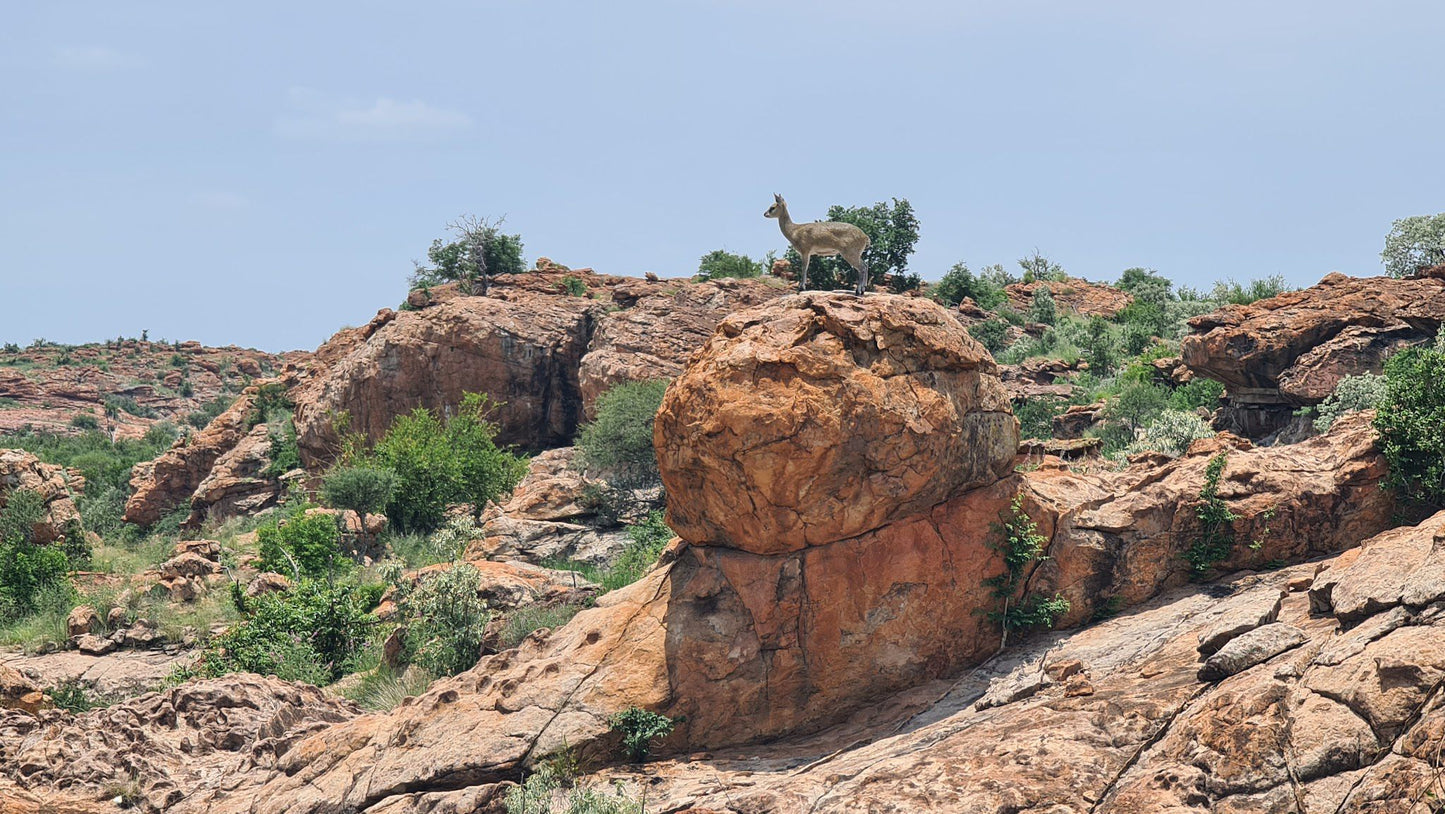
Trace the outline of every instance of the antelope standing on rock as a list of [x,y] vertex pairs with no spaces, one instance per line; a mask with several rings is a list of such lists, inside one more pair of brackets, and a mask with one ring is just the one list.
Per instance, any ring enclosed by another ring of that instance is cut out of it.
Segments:
[[862,296],[868,288],[868,272],[861,256],[871,243],[870,238],[858,227],[848,223],[820,221],[798,225],[790,219],[784,199],[775,193],[775,203],[764,212],[765,217],[778,219],[780,228],[785,237],[803,259],[799,276],[799,291],[806,290],[808,266],[812,257],[842,256],[857,272],[855,294]]

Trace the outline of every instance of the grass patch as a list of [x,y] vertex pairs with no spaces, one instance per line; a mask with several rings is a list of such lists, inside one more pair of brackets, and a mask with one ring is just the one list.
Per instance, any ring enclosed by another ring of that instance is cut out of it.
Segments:
[[398,707],[405,698],[419,696],[428,689],[433,680],[432,676],[422,669],[414,667],[398,672],[384,666],[380,666],[363,676],[360,682],[342,692],[343,696],[370,711],[388,711]]
[[534,605],[518,609],[507,615],[501,638],[502,649],[509,649],[515,647],[534,631],[544,628],[555,629],[564,625],[587,606],[577,604],[561,604],[548,607]]

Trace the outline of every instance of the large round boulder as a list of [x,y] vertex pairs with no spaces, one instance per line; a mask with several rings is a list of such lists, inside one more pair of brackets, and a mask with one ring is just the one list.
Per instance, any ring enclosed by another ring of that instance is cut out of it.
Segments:
[[890,522],[919,514],[959,493],[995,482],[1011,470],[1019,431],[992,358],[945,309],[930,300],[884,295],[866,297],[806,291],[728,317],[669,388],[654,426],[661,475],[669,495],[669,524],[688,542],[732,547],[763,555],[793,551],[857,536]]

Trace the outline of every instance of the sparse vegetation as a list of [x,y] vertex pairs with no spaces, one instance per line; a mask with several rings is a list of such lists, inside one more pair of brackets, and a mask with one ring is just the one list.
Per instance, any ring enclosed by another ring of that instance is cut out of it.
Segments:
[[622,745],[631,761],[639,763],[644,762],[651,752],[655,740],[665,737],[672,732],[678,722],[664,715],[639,708],[634,706],[612,715],[609,720],[612,731],[621,735]]
[[477,593],[480,576],[474,567],[464,563],[455,563],[450,567],[435,573],[421,576],[414,582],[403,580],[397,582],[396,602],[399,617],[408,620],[405,637],[406,661],[439,676],[455,675],[473,667],[480,658],[482,641],[492,614]]
[[1366,374],[1343,377],[1329,396],[1316,407],[1316,417],[1313,423],[1314,429],[1319,432],[1325,432],[1341,417],[1350,413],[1376,408],[1383,402],[1387,393],[1386,378],[1382,375]]
[[526,269],[523,254],[523,244],[520,235],[503,233],[504,217],[495,220],[464,215],[446,226],[456,239],[449,241],[435,239],[427,251],[428,265],[416,264],[411,279],[412,289],[427,288],[449,282],[458,282],[465,293],[485,294],[492,279],[501,274],[523,273]]
[[1004,644],[1010,631],[1052,627],[1056,621],[1070,610],[1069,602],[1058,594],[1048,597],[1027,593],[1020,597],[1019,592],[1026,582],[1028,567],[1047,558],[1043,553],[1048,541],[1039,533],[1037,523],[1023,510],[1023,496],[1015,497],[1006,512],[994,526],[990,547],[1001,555],[1005,569],[1003,573],[984,580],[984,585],[990,588],[994,597],[1002,602],[1001,610],[988,612],[988,618],[1002,625]]
[[1185,552],[1185,559],[1190,565],[1193,577],[1197,579],[1206,575],[1220,563],[1225,561],[1232,555],[1235,543],[1232,525],[1238,518],[1219,495],[1219,486],[1223,471],[1227,463],[1227,453],[1220,453],[1209,460],[1205,472],[1205,481],[1195,508],[1195,513],[1200,525],[1199,534]]
[[363,535],[366,533],[366,520],[368,515],[383,511],[392,498],[396,487],[396,478],[392,470],[363,466],[349,467],[343,466],[334,469],[327,474],[323,482],[322,496],[325,503],[334,508],[357,512]]
[[57,546],[41,544],[35,541],[35,527],[46,518],[46,505],[42,494],[26,489],[17,489],[8,494],[4,507],[0,511],[0,617],[23,617],[34,613],[41,608],[44,600],[59,594],[70,594],[68,575],[70,562],[64,550]]
[[722,278],[754,278],[762,275],[766,270],[763,264],[745,255],[731,253],[721,248],[708,253],[700,259],[697,275],[704,280],[710,280]]

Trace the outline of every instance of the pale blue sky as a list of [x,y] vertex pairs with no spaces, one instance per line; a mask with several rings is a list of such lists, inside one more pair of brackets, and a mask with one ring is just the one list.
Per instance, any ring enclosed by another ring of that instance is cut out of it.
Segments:
[[0,39],[0,341],[91,341],[123,334],[279,349],[312,348],[332,333],[402,299],[412,262],[458,213],[501,216],[524,237],[527,255],[618,274],[691,274],[701,254],[719,246],[756,255],[785,247],[774,222],[760,217],[773,192],[784,193],[798,219],[820,218],[827,206],[909,197],[923,225],[913,269],[934,280],[955,261],[1009,263],[1037,247],[1077,275],[1110,280],[1128,265],[1152,266],[1185,285],[1279,273],[1302,286],[1331,271],[1378,274],[1378,250],[1393,218],[1445,210],[1445,113],[1440,56],[1445,6],[1438,2],[784,2],[671,2],[275,3],[7,3]]

